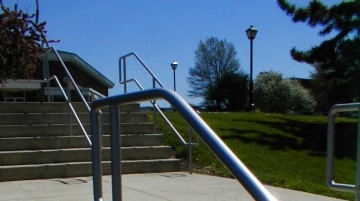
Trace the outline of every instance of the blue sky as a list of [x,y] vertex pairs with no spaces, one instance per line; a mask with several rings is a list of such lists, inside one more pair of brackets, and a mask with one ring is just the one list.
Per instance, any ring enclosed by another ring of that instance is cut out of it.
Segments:
[[[57,49],[75,53],[115,83],[115,87],[110,92],[111,96],[123,93],[123,89],[119,84],[119,72],[118,61],[119,57],[130,52],[136,52],[166,87],[173,88],[173,72],[169,64],[175,59],[179,64],[176,71],[177,83],[177,92],[191,103],[198,103],[200,99],[194,99],[187,96],[188,86],[186,82],[189,68],[194,66],[194,53],[200,40],[204,41],[208,38],[213,36],[221,39],[225,39],[235,45],[237,52],[237,56],[244,71],[249,73],[250,53],[250,43],[244,31],[252,25],[259,30],[254,43],[254,79],[259,72],[272,70],[280,72],[286,77],[308,78],[313,67],[293,60],[288,51],[293,47],[303,50],[318,44],[325,38],[317,36],[318,28],[311,28],[304,24],[295,24],[278,6],[275,0],[141,0],[107,0],[99,1],[77,0],[39,0],[40,8],[40,20],[47,22],[48,39],[60,39],[59,43],[52,45]],[[151,79],[141,67],[130,60],[128,64],[128,78],[137,78],[145,88],[150,88],[152,84]],[[2,0],[7,6],[16,3],[25,11],[34,12],[35,0]],[[298,4],[306,5],[309,0],[293,1]],[[331,5],[341,0],[326,0],[325,3]],[[136,90],[135,86],[129,90]]]

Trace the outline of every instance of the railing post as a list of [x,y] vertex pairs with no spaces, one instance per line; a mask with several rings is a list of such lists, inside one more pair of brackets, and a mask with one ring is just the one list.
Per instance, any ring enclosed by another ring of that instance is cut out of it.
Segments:
[[358,112],[358,116],[357,133],[357,151],[356,168],[356,175],[355,192],[355,201],[360,201],[360,107],[357,112]]
[[[157,124],[156,117],[156,110],[155,106],[156,104],[156,100],[153,100],[154,104],[153,105],[153,132],[155,135],[156,131]],[[156,86],[156,81],[154,77],[153,78],[153,88],[157,87]]]
[[110,114],[111,142],[111,162],[112,184],[112,191],[113,201],[121,201],[122,199],[122,180],[121,176],[122,172],[121,163],[121,145],[120,128],[119,107],[116,105],[111,105],[110,108]]
[[[71,102],[71,92],[70,88],[69,79],[67,78],[63,80],[63,81],[65,85],[66,94],[68,98],[67,99],[69,100],[66,100],[68,103]],[[69,126],[69,131],[71,137],[73,135],[72,126],[72,113],[70,108],[68,108],[68,112]],[[59,87],[61,87],[61,82],[60,85]]]
[[101,121],[99,117],[99,111],[97,110],[92,110],[91,113],[91,124],[92,152],[92,163],[93,183],[93,187],[94,201],[102,201],[102,175],[101,154],[102,148],[101,135],[102,137],[101,131],[102,133],[101,126]]
[[192,174],[192,157],[193,159],[192,152],[192,131],[193,131],[190,125],[189,127],[189,173]]
[[155,106],[156,104],[156,100],[153,100],[153,104],[154,102],[153,106],[152,111],[153,109],[153,132],[155,135],[156,131],[156,123],[157,125],[156,115],[156,113],[157,115]]
[[126,58],[123,59],[124,67],[124,82],[125,80],[124,85],[124,93],[127,93],[127,89],[126,78],[127,80],[126,73]]
[[73,125],[72,122],[73,122],[72,119],[72,114],[73,116],[71,109],[72,108],[68,108],[68,112],[69,126],[69,132],[71,137],[73,135],[73,131],[72,126]]
[[[44,59],[42,63],[43,63],[43,76],[44,80],[50,79],[49,78],[49,65],[48,56],[46,53],[44,56]],[[46,83],[47,93],[47,101],[50,102],[51,102],[50,95],[50,84],[48,83]]]

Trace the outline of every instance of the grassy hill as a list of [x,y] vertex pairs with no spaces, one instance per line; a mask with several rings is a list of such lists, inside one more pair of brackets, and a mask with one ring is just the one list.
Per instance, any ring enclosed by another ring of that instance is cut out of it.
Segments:
[[[325,185],[326,162],[326,147],[327,117],[323,116],[297,115],[269,114],[257,112],[249,113],[201,113],[200,115],[231,149],[259,179],[263,183],[275,186],[345,199],[353,200],[355,194],[332,191]],[[336,137],[335,182],[355,184],[356,128],[356,119],[346,118],[337,118],[336,131]],[[230,177],[230,174],[202,141],[199,147],[193,149],[194,172]],[[187,159],[188,152],[165,124],[158,115],[158,129],[166,134],[167,143],[174,147],[178,156]],[[186,139],[189,127],[176,112],[166,112],[165,114]]]

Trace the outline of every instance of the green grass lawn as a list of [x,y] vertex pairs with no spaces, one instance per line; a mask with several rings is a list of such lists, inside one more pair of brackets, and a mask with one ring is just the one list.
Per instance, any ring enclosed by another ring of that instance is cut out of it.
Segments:
[[[230,148],[258,178],[262,182],[266,184],[281,187],[345,199],[353,200],[355,194],[332,191],[325,185],[326,161],[326,145],[327,117],[323,116],[297,115],[267,114],[258,112],[248,113],[201,113],[200,115]],[[335,181],[354,184],[355,180],[356,126],[356,120],[349,118],[337,118],[336,130],[337,134],[336,139]],[[212,153],[201,140],[201,145],[193,150],[194,172],[230,177],[232,176]],[[157,115],[158,129],[166,134],[166,143],[174,147],[178,157],[188,160],[188,152],[165,124]],[[189,127],[176,112],[166,112],[165,114],[186,139]]]

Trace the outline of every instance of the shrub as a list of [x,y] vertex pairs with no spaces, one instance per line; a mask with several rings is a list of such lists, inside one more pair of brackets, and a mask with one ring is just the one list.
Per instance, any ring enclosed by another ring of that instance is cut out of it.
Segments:
[[298,113],[308,113],[313,111],[316,104],[313,97],[311,96],[310,92],[306,89],[296,80],[284,79],[283,78],[282,74],[274,71],[260,73],[255,80],[254,85],[254,94],[255,106],[264,112],[283,113],[295,112]]
[[289,107],[291,100],[290,86],[284,82],[281,74],[273,71],[266,72],[260,73],[257,77],[254,82],[254,96],[255,106],[264,112],[287,113],[289,109]]
[[299,81],[287,79],[286,82],[289,82],[289,84],[291,88],[291,106],[290,110],[297,113],[309,113],[313,112],[316,105],[316,102],[314,98],[311,94],[310,91],[302,86]]

